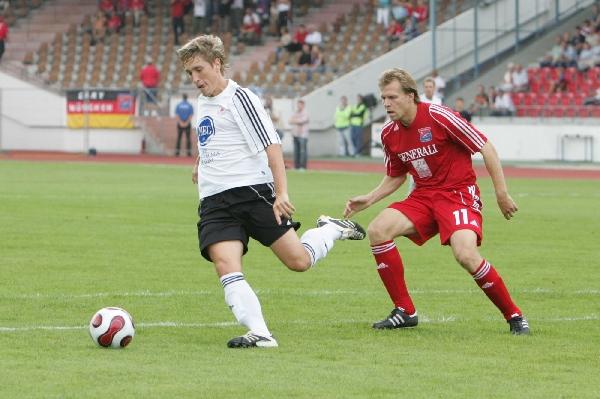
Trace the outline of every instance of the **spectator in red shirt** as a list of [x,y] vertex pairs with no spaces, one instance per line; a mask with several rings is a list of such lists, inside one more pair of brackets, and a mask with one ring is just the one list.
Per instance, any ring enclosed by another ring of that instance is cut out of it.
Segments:
[[417,5],[414,9],[413,12],[413,16],[418,24],[422,24],[427,22],[429,15],[429,10],[428,6],[425,2],[424,0],[418,0]]
[[119,33],[122,23],[121,17],[116,13],[113,13],[108,20],[107,24],[108,30],[111,34],[114,33]]
[[5,42],[8,38],[9,28],[8,29],[8,24],[4,21],[4,17],[0,15],[0,61],[5,51]]
[[100,0],[99,7],[100,11],[102,11],[107,17],[115,11],[114,6],[111,0]]
[[185,4],[183,0],[171,0],[170,9],[174,34],[174,41],[175,45],[179,45],[179,35],[184,33],[185,28],[184,25],[184,12]]
[[[153,64],[152,60],[148,60],[146,65],[142,69],[140,73],[140,80],[144,88],[145,95],[145,99],[147,104],[155,104],[157,100],[158,87],[160,79],[160,73],[156,66]],[[144,107],[141,106],[140,108],[145,108],[145,104]],[[144,110],[146,114],[148,110]]]

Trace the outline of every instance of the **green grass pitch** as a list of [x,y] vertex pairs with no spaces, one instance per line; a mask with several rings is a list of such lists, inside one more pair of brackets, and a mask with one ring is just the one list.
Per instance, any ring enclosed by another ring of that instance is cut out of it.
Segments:
[[[406,266],[406,277],[422,322],[415,330],[373,331],[370,324],[388,314],[392,306],[376,272],[368,242],[338,242],[328,258],[306,273],[289,272],[267,249],[252,241],[244,261],[246,277],[261,299],[264,314],[281,347],[275,349],[227,350],[227,339],[246,332],[227,309],[216,273],[197,253],[196,228],[197,192],[191,181],[191,167],[78,163],[36,163],[0,161],[0,398],[9,398],[421,398],[599,398],[596,378],[600,369],[600,187],[597,181],[510,179],[508,184],[520,210],[514,220],[505,222],[497,208],[489,179],[480,179],[485,213],[483,255],[494,264],[531,323],[531,337],[512,337],[502,317],[436,238],[419,248],[405,239],[396,240]],[[305,231],[321,213],[339,216],[348,196],[365,193],[379,183],[381,175],[289,171],[290,194]],[[96,348],[87,334],[87,323],[96,310],[105,306],[124,306],[138,323],[136,337],[124,351]],[[370,219],[391,201],[389,197],[356,217],[365,227]]]

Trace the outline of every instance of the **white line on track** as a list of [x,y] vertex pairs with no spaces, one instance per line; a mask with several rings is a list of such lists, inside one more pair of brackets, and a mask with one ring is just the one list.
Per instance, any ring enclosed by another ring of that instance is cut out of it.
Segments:
[[[193,323],[187,323],[171,321],[160,321],[158,322],[146,322],[136,323],[136,327],[144,329],[161,328],[227,328],[239,325],[233,322]],[[88,325],[68,326],[62,326],[35,325],[31,326],[16,326],[12,327],[4,326],[0,326],[0,333],[11,333],[24,332],[47,331],[84,330],[88,328]],[[371,325],[372,320],[362,320],[349,319],[345,320],[301,320],[281,321],[276,324],[291,325],[316,325],[359,324]],[[596,314],[578,316],[535,319],[529,319],[542,323],[569,322],[592,321],[596,321],[600,320],[600,316]],[[438,324],[451,323],[459,321],[469,321],[466,319],[462,319],[452,316],[440,316],[431,318],[425,315],[419,315],[419,323],[425,323]]]

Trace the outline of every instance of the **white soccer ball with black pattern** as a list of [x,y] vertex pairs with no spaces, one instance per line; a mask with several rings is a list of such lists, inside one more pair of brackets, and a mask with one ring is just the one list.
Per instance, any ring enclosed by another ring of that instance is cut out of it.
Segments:
[[122,308],[114,307],[105,307],[96,312],[90,321],[89,328],[89,332],[92,339],[98,346],[109,348],[125,348],[131,341],[135,334],[135,327],[134,322],[130,314]]

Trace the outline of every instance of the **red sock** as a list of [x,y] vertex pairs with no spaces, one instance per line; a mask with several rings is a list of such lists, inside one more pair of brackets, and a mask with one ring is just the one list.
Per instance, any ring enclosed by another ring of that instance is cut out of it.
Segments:
[[399,253],[393,241],[386,241],[386,242],[371,246],[371,249],[376,261],[378,273],[386,288],[391,299],[396,307],[403,309],[404,312],[410,315],[415,314],[415,307],[409,295],[404,279],[404,270],[402,261]]
[[487,296],[502,313],[507,321],[508,320],[515,316],[521,316],[522,314],[519,308],[514,304],[502,279],[491,264],[484,259],[476,271],[472,274],[475,281]]

